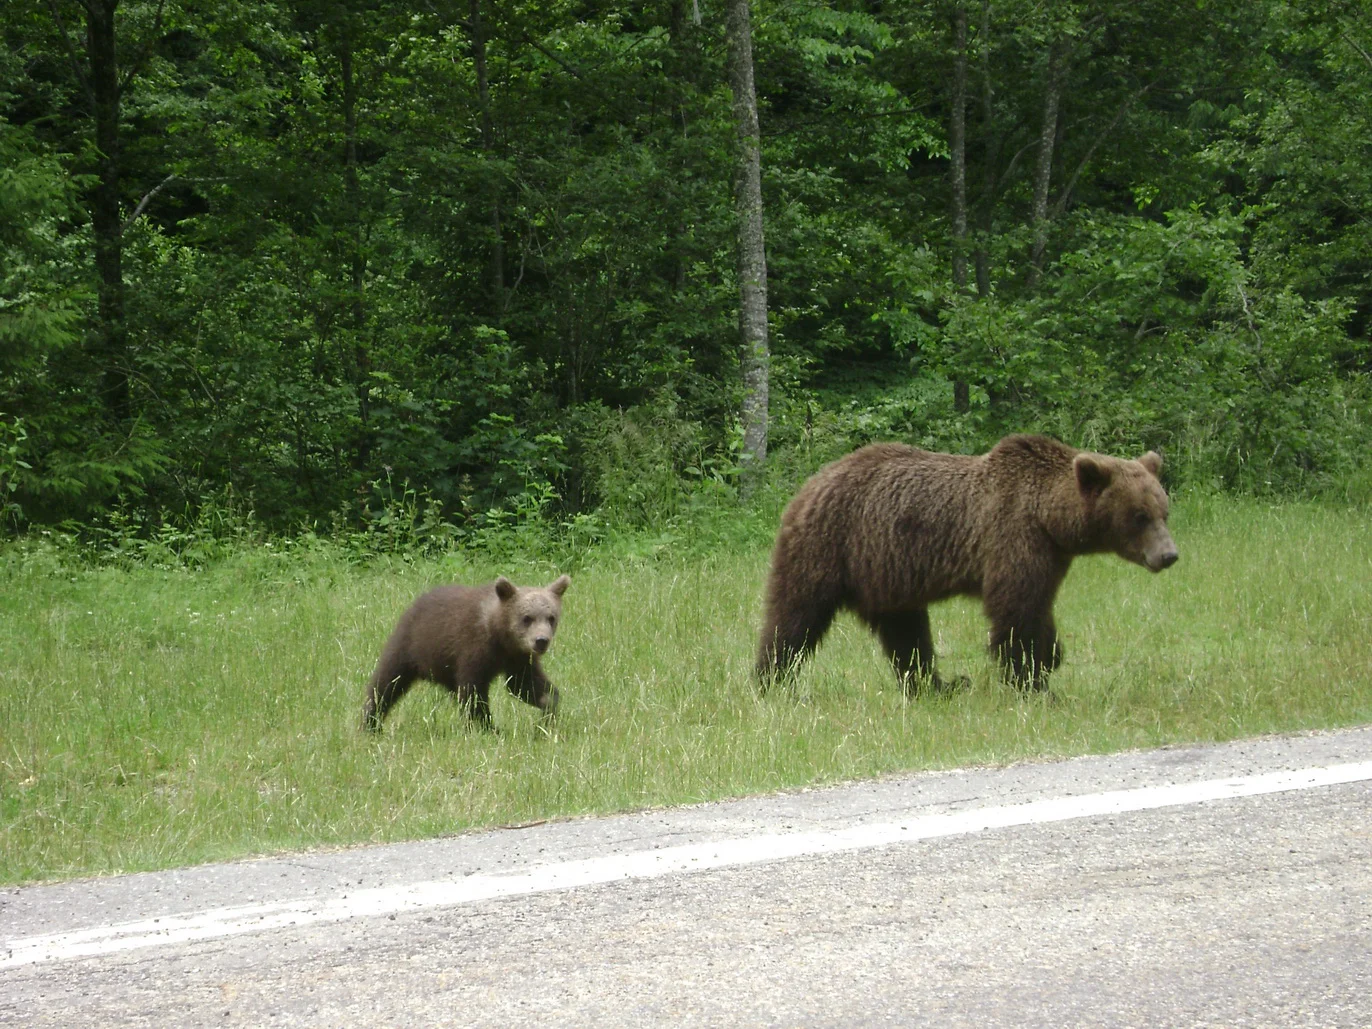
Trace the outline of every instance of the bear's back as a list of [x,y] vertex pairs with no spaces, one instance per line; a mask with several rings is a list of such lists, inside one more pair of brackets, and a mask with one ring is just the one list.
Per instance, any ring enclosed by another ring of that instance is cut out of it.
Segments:
[[403,615],[397,631],[410,658],[422,674],[431,676],[439,669],[456,665],[487,665],[499,644],[487,613],[496,602],[494,586],[447,585],[434,588],[420,596]]
[[834,580],[844,582],[844,592],[858,610],[880,610],[924,604],[954,594],[976,591],[980,583],[981,506],[985,496],[985,458],[929,452],[903,444],[883,443],[866,446],[820,470],[800,491],[783,517],[783,552],[804,554]]

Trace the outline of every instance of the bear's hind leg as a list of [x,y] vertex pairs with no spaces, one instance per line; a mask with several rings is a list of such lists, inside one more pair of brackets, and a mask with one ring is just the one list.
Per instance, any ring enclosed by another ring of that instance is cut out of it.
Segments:
[[361,722],[363,730],[375,732],[380,730],[382,722],[391,708],[408,691],[417,676],[409,666],[394,663],[383,657],[368,684]]
[[782,598],[775,596],[770,599],[767,618],[763,626],[754,673],[760,686],[764,691],[777,680],[789,676],[815,649],[829,628],[837,611],[837,604],[825,601],[797,601],[794,597]]

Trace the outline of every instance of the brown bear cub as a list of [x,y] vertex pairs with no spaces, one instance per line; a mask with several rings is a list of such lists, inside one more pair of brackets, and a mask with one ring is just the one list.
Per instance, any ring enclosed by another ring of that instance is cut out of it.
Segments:
[[511,694],[550,715],[556,712],[560,696],[541,668],[540,658],[551,645],[561,612],[561,599],[571,580],[564,574],[545,588],[518,587],[502,576],[492,584],[478,587],[455,585],[438,587],[422,595],[405,611],[387,641],[367,688],[362,720],[363,729],[378,731],[387,713],[419,677],[435,682],[457,696],[475,723],[490,729],[489,685],[494,676],[506,675]]
[[876,444],[861,449],[821,469],[800,490],[783,514],[773,554],[756,673],[763,687],[794,669],[820,642],[838,609],[852,609],[876,633],[908,693],[924,680],[938,687],[928,605],[955,595],[979,596],[991,625],[990,645],[1009,679],[1021,686],[1046,690],[1048,675],[1063,658],[1051,612],[1055,596],[1075,556],[1109,551],[1156,572],[1173,565],[1179,555],[1167,527],[1169,500],[1158,478],[1163,459],[1152,451],[1132,461],[1079,451],[1048,437],[1019,435],[1003,438],[988,454],[972,457],[927,452],[901,444]]

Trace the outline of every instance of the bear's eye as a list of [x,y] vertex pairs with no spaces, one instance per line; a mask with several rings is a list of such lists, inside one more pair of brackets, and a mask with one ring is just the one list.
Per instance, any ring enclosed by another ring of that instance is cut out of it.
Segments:
[[1149,513],[1143,510],[1138,510],[1133,517],[1133,521],[1136,528],[1141,529],[1146,528],[1150,523],[1152,519]]
[[557,620],[555,616],[549,616],[549,623],[550,627],[555,627]]
[[533,620],[532,616],[525,615],[522,620],[523,625],[527,627],[532,624]]

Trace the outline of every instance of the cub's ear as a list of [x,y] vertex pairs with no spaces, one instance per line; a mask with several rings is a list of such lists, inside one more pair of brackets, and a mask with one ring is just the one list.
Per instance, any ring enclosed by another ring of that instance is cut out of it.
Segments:
[[512,582],[503,576],[499,576],[495,582],[496,593],[501,601],[508,601],[514,597],[517,588]]
[[551,592],[559,597],[563,595],[570,584],[570,579],[568,575],[563,574],[546,588]]
[[1159,476],[1163,464],[1163,460],[1161,455],[1154,451],[1149,451],[1137,460],[1147,471],[1155,477]]
[[1073,466],[1080,492],[1087,497],[1094,498],[1108,486],[1112,478],[1112,469],[1097,455],[1086,453],[1080,453],[1073,459]]

